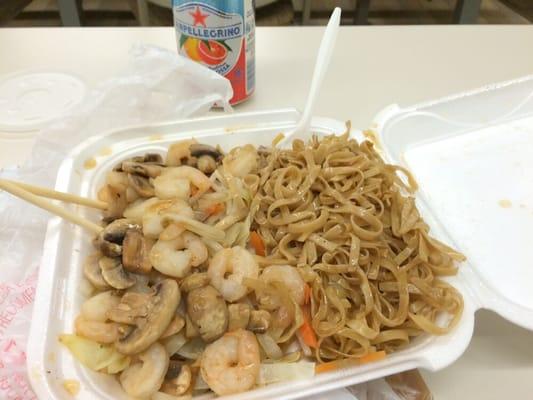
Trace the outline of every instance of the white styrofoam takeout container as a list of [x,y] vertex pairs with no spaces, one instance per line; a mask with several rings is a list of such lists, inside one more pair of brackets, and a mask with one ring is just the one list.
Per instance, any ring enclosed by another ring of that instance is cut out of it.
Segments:
[[[507,319],[533,330],[533,251],[530,242],[533,237],[533,158],[527,156],[533,153],[533,76],[524,79],[405,109],[391,106],[376,117],[379,146],[388,161],[405,165],[411,169],[421,188],[417,196],[417,203],[422,214],[431,227],[431,234],[465,253],[469,260],[461,265],[459,275],[448,280],[464,295],[464,314],[457,328],[445,336],[426,336],[418,338],[407,348],[375,363],[319,375],[312,379],[274,385],[233,396],[237,399],[297,398],[385,376],[412,368],[441,369],[453,362],[464,352],[472,336],[475,311],[480,308],[492,309]],[[78,380],[82,387],[76,399],[127,399],[115,379],[83,368],[58,341],[58,334],[72,332],[74,319],[84,298],[80,291],[82,260],[90,250],[91,238],[81,229],[54,217],[48,226],[28,348],[28,372],[35,392],[40,399],[71,399],[61,384],[67,379]],[[120,160],[149,151],[163,153],[171,142],[192,136],[210,144],[219,144],[226,149],[247,143],[268,145],[276,134],[294,126],[300,115],[296,110],[279,110],[199,119],[144,127],[132,127],[90,138],[72,151],[59,170],[55,189],[93,198],[109,170]],[[344,132],[344,122],[315,117],[312,130],[321,134]],[[80,214],[97,221],[98,213],[79,207]],[[84,162],[93,157],[97,162],[96,169],[84,170]]]

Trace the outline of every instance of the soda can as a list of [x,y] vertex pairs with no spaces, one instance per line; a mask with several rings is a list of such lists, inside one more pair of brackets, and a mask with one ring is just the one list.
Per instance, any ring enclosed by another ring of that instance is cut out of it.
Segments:
[[253,93],[255,86],[255,23],[254,0],[173,0],[173,13],[179,53],[190,59],[201,63],[230,80],[234,94],[230,103],[236,104],[245,100]]

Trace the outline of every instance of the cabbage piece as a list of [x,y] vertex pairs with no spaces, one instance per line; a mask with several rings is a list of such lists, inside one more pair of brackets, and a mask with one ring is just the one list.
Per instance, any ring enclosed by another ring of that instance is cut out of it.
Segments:
[[176,353],[180,356],[188,359],[195,360],[199,358],[203,352],[207,344],[199,337],[195,337],[183,345]]
[[275,363],[262,363],[260,366],[260,372],[257,381],[257,385],[264,385],[281,382],[294,380],[309,379],[315,375],[315,363],[307,361],[298,361],[300,362],[290,363],[281,362]]
[[281,349],[272,337],[267,333],[263,334],[256,334],[257,339],[262,348],[269,359],[275,359],[273,360],[279,359],[283,357],[283,353]]
[[131,358],[122,354],[117,351],[114,352],[115,356],[116,357],[112,357],[113,361],[107,366],[107,373],[110,374],[115,374],[122,371],[130,366]]
[[[106,345],[72,334],[63,334],[59,336],[59,341],[66,346],[75,358],[85,366],[95,371],[114,373],[120,372],[128,366],[130,362],[130,358],[120,353],[111,345]],[[105,369],[108,371],[101,371]]]
[[201,375],[202,374],[198,374],[195,381],[194,389],[195,391],[208,390],[210,389],[206,382],[203,379]]
[[166,349],[169,356],[171,356],[175,354],[179,349],[181,349],[188,339],[184,336],[183,330],[176,334],[162,340],[162,342]]

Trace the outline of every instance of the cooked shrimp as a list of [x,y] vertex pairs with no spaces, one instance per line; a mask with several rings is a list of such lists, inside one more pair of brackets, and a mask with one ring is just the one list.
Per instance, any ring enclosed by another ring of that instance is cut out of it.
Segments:
[[258,165],[258,153],[253,145],[248,144],[244,146],[233,149],[223,160],[223,164],[227,172],[236,177],[242,178],[248,174],[256,170]]
[[273,265],[265,267],[261,274],[260,279],[267,283],[276,282],[280,282],[286,286],[289,291],[289,293],[299,305],[303,305],[305,298],[305,283],[296,268],[288,265]]
[[147,212],[143,216],[142,220],[143,226],[143,232],[147,237],[157,238],[160,233],[164,230],[165,226],[163,222],[168,214],[173,213],[191,218],[195,215],[192,209],[186,201],[179,199],[175,199],[173,200],[161,200],[148,209]]
[[221,338],[207,346],[202,354],[200,370],[202,378],[215,393],[219,395],[228,395],[243,392],[252,388],[255,383],[259,373],[260,367],[260,354],[258,344],[254,334],[241,328],[232,332],[227,333]]
[[164,230],[160,233],[159,238],[159,240],[164,240],[164,241],[177,239],[185,230],[185,228],[179,224],[177,223],[169,223]]
[[107,315],[109,311],[117,306],[120,302],[120,296],[114,291],[109,290],[95,295],[87,300],[82,304],[80,316],[75,321],[75,330],[77,334],[100,343],[112,343],[119,338],[119,326],[113,322],[105,322],[109,319]]
[[167,199],[178,198],[187,199],[190,195],[190,184],[189,180],[181,177],[182,173],[176,170],[179,168],[166,168],[153,182],[156,196],[161,199]]
[[132,220],[138,222],[142,222],[143,230],[143,234],[150,238],[157,239],[166,226],[163,222],[168,214],[176,214],[192,218],[194,217],[194,213],[188,203],[182,199],[164,200],[160,200],[156,198],[149,198],[151,199],[138,201],[129,206],[124,212],[124,216],[128,216]]
[[139,362],[131,365],[121,373],[120,378],[121,385],[127,394],[135,398],[148,398],[160,389],[164,379],[169,363],[169,356],[164,346],[156,342],[150,346],[147,350],[138,355]]
[[227,301],[233,302],[238,300],[247,294],[248,289],[243,283],[243,278],[257,278],[259,273],[259,267],[253,256],[246,249],[237,246],[230,249],[224,249],[220,251],[211,259],[208,270],[208,275],[211,280],[211,284],[218,290]]
[[167,275],[178,278],[183,278],[190,272],[191,268],[198,266],[207,260],[208,256],[208,251],[206,246],[200,238],[192,233],[185,232],[176,239],[167,241],[163,240],[159,240],[155,243],[150,252],[150,260],[154,268],[160,272]]
[[143,215],[160,203],[169,205],[173,202],[167,200],[163,202],[156,198],[151,198],[149,199],[140,199],[132,203],[128,206],[124,212],[124,217],[137,223],[142,223]]
[[186,247],[191,251],[192,256],[191,265],[194,267],[198,266],[205,262],[208,258],[208,252],[207,247],[203,241],[196,235],[186,231],[183,235],[183,239]]
[[166,162],[166,166],[178,166],[182,164],[182,160],[187,159],[191,157],[190,146],[198,142],[194,139],[189,139],[187,140],[183,140],[172,144],[169,148],[167,153]]
[[186,180],[197,189],[196,193],[198,197],[204,193],[211,188],[212,182],[203,172],[196,168],[189,166],[182,166],[171,168],[167,168],[166,172],[168,179],[179,180]]
[[108,311],[116,307],[120,302],[121,298],[116,291],[111,291],[111,290],[96,294],[96,295],[86,300],[81,307],[81,314],[86,320],[93,321],[104,322],[108,319],[107,315]]

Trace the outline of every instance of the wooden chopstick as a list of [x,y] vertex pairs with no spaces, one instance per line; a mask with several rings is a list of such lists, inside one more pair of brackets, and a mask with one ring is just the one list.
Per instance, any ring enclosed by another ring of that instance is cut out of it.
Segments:
[[68,193],[60,192],[50,189],[29,184],[21,182],[9,180],[5,180],[1,179],[0,181],[8,182],[18,186],[27,191],[39,196],[45,197],[62,201],[85,206],[103,210],[107,209],[107,203],[102,201],[87,198],[75,195]]
[[63,218],[86,229],[95,234],[98,234],[102,231],[102,227],[63,208],[30,192],[11,182],[4,180],[0,180],[0,188],[13,195],[29,202],[37,206]]

